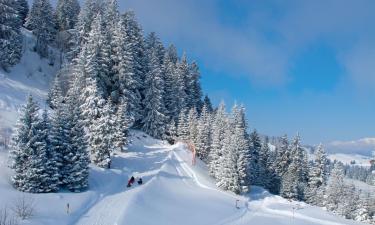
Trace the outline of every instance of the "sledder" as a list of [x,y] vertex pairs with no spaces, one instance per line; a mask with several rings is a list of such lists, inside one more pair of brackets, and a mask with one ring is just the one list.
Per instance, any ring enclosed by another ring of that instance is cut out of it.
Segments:
[[127,187],[131,187],[131,185],[135,182],[135,178],[132,176],[129,180],[127,186]]

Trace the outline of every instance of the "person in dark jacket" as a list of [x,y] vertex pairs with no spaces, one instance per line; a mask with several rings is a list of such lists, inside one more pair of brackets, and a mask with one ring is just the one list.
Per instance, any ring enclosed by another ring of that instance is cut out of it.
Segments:
[[138,183],[140,186],[143,182],[142,178],[139,178]]

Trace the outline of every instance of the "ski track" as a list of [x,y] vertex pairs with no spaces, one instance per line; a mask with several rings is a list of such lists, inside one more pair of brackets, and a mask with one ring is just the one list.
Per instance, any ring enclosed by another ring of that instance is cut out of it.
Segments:
[[[81,215],[77,215],[75,220],[71,222],[71,225],[77,224],[82,225],[111,225],[109,224],[117,225],[119,220],[122,216],[122,214],[116,212],[121,212],[125,211],[128,206],[127,204],[124,204],[124,199],[128,199],[132,197],[128,193],[135,192],[139,192],[153,181],[164,164],[161,164],[160,168],[154,169],[137,168],[137,170],[145,170],[139,174],[144,174],[151,175],[152,173],[152,178],[150,179],[141,186],[134,186],[128,189],[119,189],[114,193],[110,193],[114,191],[109,190],[97,196],[96,200],[91,203],[87,208]],[[148,154],[161,153],[165,152],[166,156],[162,160],[168,159],[171,155],[167,153],[172,149],[167,146],[146,146],[144,147],[152,151],[145,153]],[[130,176],[133,174],[131,171],[127,171],[124,174],[124,178],[126,175]],[[120,186],[125,187],[127,180]],[[158,157],[154,163],[159,163],[159,159]],[[96,188],[100,188],[99,184]],[[92,223],[93,219],[96,222]]]
[[[232,198],[233,201],[240,200],[244,205],[237,213],[217,223],[217,225],[234,224],[238,223],[243,224],[250,222],[252,218],[258,215],[271,216],[279,216],[282,218],[292,219],[297,219],[323,225],[345,225],[341,223],[329,221],[307,216],[296,212],[294,214],[290,211],[269,208],[272,202],[262,201],[260,206],[250,207],[249,203],[251,204],[249,197],[235,195],[231,193],[223,191],[219,189],[207,186],[198,177],[193,168],[179,156],[177,150],[181,150],[180,146],[149,146],[145,147],[151,151],[148,153],[161,152],[170,152],[164,157],[164,161],[157,170],[145,170],[142,174],[152,173],[151,177],[145,184],[141,186],[123,190],[119,189],[113,194],[109,189],[108,191],[97,195],[95,200],[91,201],[85,210],[82,211],[81,215],[75,215],[74,220],[69,224],[90,225],[111,225],[109,224],[119,225],[118,222],[121,218],[122,214],[128,206],[128,204],[124,204],[124,200],[133,200],[128,198],[134,198],[134,195],[130,195],[131,192],[139,192],[147,186],[154,182],[160,171],[165,164],[165,161],[170,160],[177,173],[185,184],[191,186],[197,186],[203,189],[219,192]],[[100,188],[100,185],[94,180],[94,184],[96,188]],[[133,173],[128,170],[129,176]],[[95,224],[91,222],[95,220]],[[153,148],[157,150],[152,151]]]

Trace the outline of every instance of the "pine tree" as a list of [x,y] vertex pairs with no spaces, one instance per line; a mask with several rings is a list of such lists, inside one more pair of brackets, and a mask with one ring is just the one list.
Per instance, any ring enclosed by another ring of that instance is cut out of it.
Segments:
[[297,178],[298,184],[298,200],[304,200],[305,198],[305,190],[307,185],[308,177],[308,165],[306,153],[304,149],[303,149],[301,145],[300,137],[297,133],[297,135],[294,139],[291,145],[291,151],[292,161],[296,166],[297,171],[295,171],[296,173],[295,177]]
[[344,181],[343,166],[339,163],[335,163],[334,166],[333,170],[332,170],[325,189],[325,199],[324,204],[327,209],[331,211],[335,211],[338,209],[341,199],[344,194],[344,190],[345,186]]
[[40,127],[40,133],[47,147],[46,157],[47,159],[45,163],[46,170],[48,174],[47,182],[48,184],[48,191],[46,192],[54,192],[59,190],[59,176],[60,178],[58,163],[58,159],[55,157],[57,156],[53,149],[51,145],[51,139],[50,134],[52,127],[51,122],[49,118],[46,108],[43,112]]
[[169,142],[171,144],[176,142],[178,136],[178,132],[177,127],[175,120],[171,120],[171,121],[168,125],[167,127],[166,138]]
[[211,129],[210,131],[211,123],[211,116],[208,112],[206,107],[204,104],[198,123],[197,128],[198,134],[197,132],[196,143],[195,147],[196,145],[197,156],[205,162],[208,162],[208,156],[210,152],[211,138]]
[[275,175],[273,170],[272,168],[272,164],[271,160],[270,151],[268,144],[268,139],[265,139],[262,143],[259,155],[259,162],[260,182],[261,185],[271,191],[269,192],[274,192],[273,183]]
[[125,100],[121,100],[119,104],[118,109],[116,115],[115,136],[115,146],[119,148],[122,151],[124,151],[125,147],[128,143],[128,130],[131,126],[133,122],[134,121],[130,118],[132,117],[128,115],[128,108],[127,104]]
[[179,139],[181,140],[185,140],[185,141],[189,139],[189,128],[188,123],[187,114],[185,110],[182,110],[179,115],[178,121],[178,125],[177,134]]
[[286,173],[291,162],[291,156],[288,137],[285,135],[280,138],[279,143],[276,147],[276,150],[274,163],[273,167],[275,171],[276,175],[275,179],[274,180],[274,189],[277,191],[274,193],[279,193],[281,186],[281,180],[283,179],[283,175]]
[[177,74],[176,76],[177,71],[176,64],[178,59],[177,52],[176,48],[172,45],[170,46],[169,46],[166,52],[164,59],[164,65],[163,65],[165,73],[165,97],[164,95],[167,113],[170,120],[174,120],[176,121],[178,117],[178,111],[179,113],[178,104],[179,100],[177,95],[178,91]]
[[112,108],[112,104],[109,99],[100,111],[100,115],[97,119],[93,121],[89,128],[90,132],[89,139],[89,145],[91,149],[91,161],[98,166],[104,168],[111,168],[111,156],[114,149],[113,143],[115,139],[114,134],[114,122],[113,117],[114,113]]
[[27,16],[29,12],[29,8],[28,1],[26,0],[17,0],[17,1],[19,16],[21,20],[21,24],[24,24],[26,20]]
[[76,24],[75,29],[77,33],[77,42],[75,47],[69,52],[70,58],[74,59],[75,58],[79,55],[83,47],[88,41],[89,33],[91,32],[92,24],[95,18],[98,14],[102,14],[104,10],[103,8],[104,4],[102,0],[86,0],[78,16],[78,20]]
[[217,186],[224,190],[228,190],[238,194],[242,192],[240,177],[238,175],[237,167],[238,155],[236,154],[236,150],[232,140],[234,128],[231,125],[225,132],[225,137],[223,141],[222,151],[222,155],[219,159],[220,165],[216,174]]
[[[144,92],[146,86],[144,84],[146,74],[147,62],[145,55],[145,47],[142,29],[136,20],[134,12],[129,11],[124,13],[121,17],[122,24],[124,27],[126,32],[129,39],[130,40],[126,42],[129,44],[130,50],[133,60],[134,77],[137,83],[138,94],[140,95],[141,103],[142,105],[142,100],[145,97]],[[139,117],[134,118],[135,122],[135,126],[139,127],[140,123],[143,118],[142,108],[139,105],[139,112],[134,115]]]
[[227,121],[225,109],[225,103],[221,102],[215,115],[213,120],[212,129],[212,139],[211,150],[209,154],[209,161],[208,166],[210,175],[214,177],[216,179],[218,175],[217,172],[220,166],[220,160],[223,156],[222,148],[224,139],[225,137],[225,132],[228,126]]
[[57,166],[59,170],[59,180],[61,185],[66,185],[68,182],[68,180],[71,164],[69,164],[65,158],[71,151],[70,126],[72,125],[69,120],[69,116],[70,112],[66,109],[66,103],[61,102],[55,107],[51,122],[52,126],[50,134],[51,134],[51,149],[54,154],[54,158]]
[[185,55],[184,53],[181,59],[177,64],[176,75],[176,80],[177,88],[178,92],[175,95],[177,96],[178,102],[178,107],[176,107],[180,110],[185,109],[189,109],[189,98],[187,88],[188,90],[189,74],[189,66]]
[[315,205],[320,205],[322,201],[323,197],[323,188],[326,184],[328,176],[327,165],[328,162],[326,154],[322,145],[323,144],[320,144],[317,149],[315,153],[315,158],[313,162],[309,171],[309,175],[308,186],[306,196],[306,201]]
[[26,22],[26,28],[32,31],[35,36],[36,36],[37,40],[35,48],[36,52],[42,57],[48,57],[48,45],[55,39],[56,31],[56,23],[53,14],[53,9],[49,1],[50,0],[35,0],[32,6]]
[[128,111],[134,120],[138,120],[141,116],[141,96],[139,91],[140,83],[139,78],[136,77],[136,70],[135,68],[136,64],[133,52],[133,45],[131,42],[131,38],[128,36],[125,21],[122,16],[120,20],[116,27],[113,40],[115,47],[114,46],[115,56],[111,56],[114,58],[114,68],[117,78],[119,96],[127,103]]
[[251,162],[251,158],[250,156],[246,130],[246,124],[244,111],[242,107],[238,108],[235,104],[235,107],[233,108],[234,130],[233,136],[231,140],[232,142],[232,147],[237,155],[237,159],[236,166],[240,184],[241,188],[241,193],[245,193],[249,192],[250,182],[249,166]]
[[21,24],[22,26],[21,16],[18,11],[19,6],[17,1],[11,0],[0,0],[0,50],[0,68],[1,68],[7,71],[10,67],[16,64],[20,61],[22,54],[22,36],[20,30]]
[[70,148],[70,152],[64,156],[65,161],[64,166],[68,176],[66,178],[65,183],[67,188],[72,191],[77,192],[84,190],[88,187],[89,165],[90,160],[88,151],[87,147],[87,142],[83,123],[81,119],[81,110],[78,104],[76,104],[76,98],[78,94],[73,91],[69,93],[68,103],[67,107],[71,113],[70,113],[68,118],[69,130]]
[[65,31],[74,28],[78,20],[78,16],[80,12],[80,6],[78,1],[76,0],[58,0],[55,12],[55,16],[57,25],[59,31]]
[[201,101],[202,96],[202,92],[200,82],[200,74],[198,66],[195,62],[192,62],[189,66],[188,88],[188,90],[187,88],[189,99],[190,99],[188,107],[194,107],[198,109],[202,108],[202,99]]
[[154,137],[158,138],[162,137],[165,133],[167,119],[165,115],[166,110],[165,109],[164,101],[163,97],[164,93],[164,82],[160,65],[158,61],[157,52],[153,51],[151,54],[151,60],[149,63],[149,71],[147,75],[145,83],[146,85],[145,94],[145,98],[143,102],[144,107],[144,118],[142,122],[142,130],[148,134]]
[[262,179],[260,175],[261,175],[260,166],[259,164],[261,147],[262,147],[261,142],[259,135],[255,129],[250,135],[249,138],[249,145],[251,161],[250,165],[249,170],[250,177],[249,177],[251,184],[256,185],[262,185]]
[[33,100],[32,96],[29,96],[26,104],[23,108],[17,128],[16,133],[13,139],[13,150],[11,151],[12,167],[15,173],[12,177],[12,183],[18,190],[22,191],[35,193],[55,191],[57,187],[50,181],[54,181],[49,175],[49,171],[47,171],[48,152],[49,150],[47,133],[46,128],[39,118],[38,111],[39,107]]
[[191,108],[188,113],[187,118],[188,128],[189,132],[189,136],[188,140],[192,141],[193,143],[197,143],[198,127],[198,114],[195,108]]
[[[165,54],[165,50],[163,45],[159,38],[156,34],[155,32],[150,32],[145,39],[145,46],[146,56],[148,57],[148,61],[155,61],[152,63],[156,63],[159,66],[163,65],[163,62]],[[156,60],[151,58],[156,57]],[[149,69],[153,69],[151,68],[149,67]]]
[[281,196],[290,199],[299,200],[299,179],[297,173],[298,175],[298,166],[295,161],[292,161],[292,162],[288,167],[287,171],[284,174],[282,178],[280,192]]
[[52,84],[52,86],[48,93],[48,95],[47,102],[50,107],[50,108],[55,109],[58,105],[64,101],[64,99],[62,93],[60,79],[58,75],[54,78],[53,86]]
[[213,108],[210,98],[209,99],[208,95],[205,95],[203,102],[203,105],[206,105],[208,112],[211,113],[214,111]]
[[12,161],[12,165],[11,166],[14,171],[14,174],[11,179],[13,184],[15,188],[22,191],[26,191],[25,185],[28,183],[27,174],[28,163],[30,156],[35,149],[33,145],[34,139],[30,134],[37,125],[39,121],[38,114],[38,106],[30,95],[27,100],[27,104],[23,106],[19,120],[17,124],[15,134],[12,139],[13,150],[10,153]]

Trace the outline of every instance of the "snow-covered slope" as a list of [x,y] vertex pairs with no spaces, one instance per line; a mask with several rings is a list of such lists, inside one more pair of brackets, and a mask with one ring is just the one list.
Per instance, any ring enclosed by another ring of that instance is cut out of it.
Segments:
[[370,161],[372,159],[371,157],[357,154],[349,154],[339,153],[335,153],[333,154],[329,154],[328,157],[330,159],[333,161],[334,160],[340,161],[345,164],[352,165],[367,167],[369,167],[371,166]]
[[[23,52],[23,56],[19,64],[18,64],[12,68],[9,73],[0,69],[0,130],[13,127],[17,119],[18,114],[17,111],[21,105],[25,103],[26,97],[28,94],[32,94],[37,100],[43,103],[47,93],[51,81],[59,68],[57,57],[55,57],[55,61],[53,65],[51,64],[52,60],[44,58],[42,59],[33,51],[33,47],[35,44],[35,40],[29,31],[23,30],[22,32],[24,37]],[[56,52],[51,55],[57,55]]]
[[[138,225],[175,224],[271,224],[325,224],[329,225],[350,224],[360,224],[333,215],[317,207],[313,207],[299,202],[291,202],[280,197],[272,195],[260,187],[252,187],[251,193],[247,196],[239,196],[217,189],[212,179],[208,176],[206,166],[198,160],[196,166],[191,166],[191,155],[182,144],[178,144],[171,146],[161,141],[153,139],[140,132],[132,132],[132,142],[127,153],[118,153],[114,158],[112,169],[106,170],[91,166],[90,173],[90,189],[82,193],[74,193],[66,192],[43,194],[25,194],[35,199],[36,205],[35,216],[22,224],[46,224],[111,225],[134,224]],[[6,155],[3,151],[0,155],[0,205],[11,205],[21,193],[13,189],[9,182],[10,171],[6,166]],[[132,176],[143,177],[144,185],[135,185],[130,188],[126,187],[127,180]],[[66,203],[70,203],[70,214],[66,213]],[[235,207],[237,199],[239,208]]]

